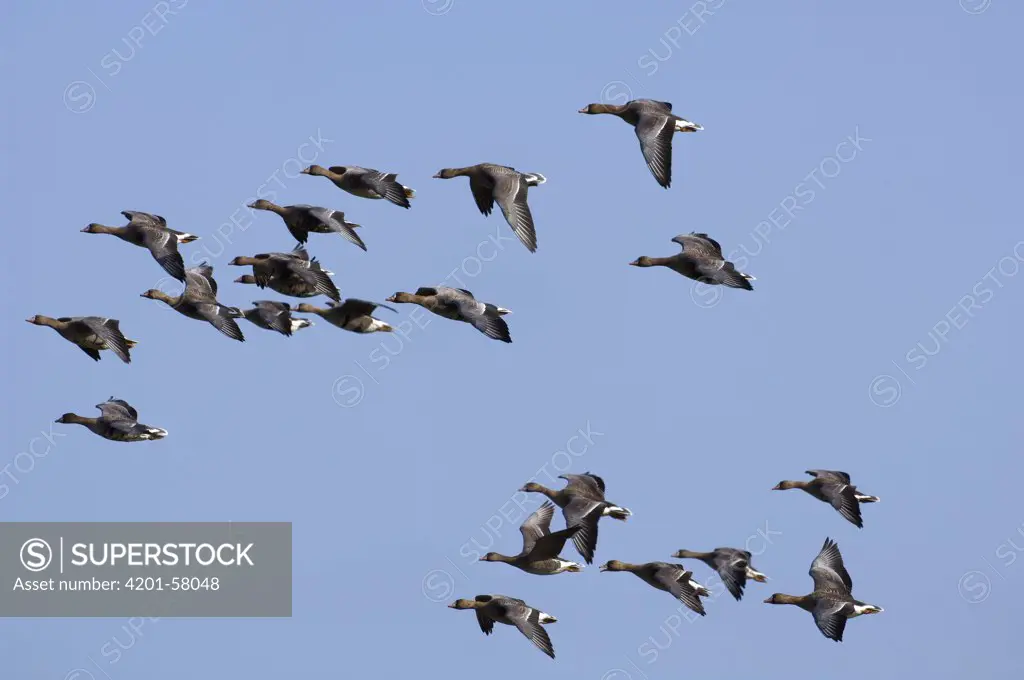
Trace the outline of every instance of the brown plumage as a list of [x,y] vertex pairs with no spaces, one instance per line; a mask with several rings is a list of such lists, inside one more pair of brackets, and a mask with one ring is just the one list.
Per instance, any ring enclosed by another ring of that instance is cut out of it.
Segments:
[[805,472],[815,478],[808,481],[783,480],[771,490],[781,490],[800,489],[819,500],[830,504],[846,519],[859,528],[863,527],[860,504],[878,502],[880,498],[861,493],[851,482],[850,477],[846,472],[825,470],[809,470]]
[[26,321],[35,325],[51,327],[65,339],[77,346],[96,361],[100,360],[100,350],[109,350],[125,363],[130,363],[130,349],[136,345],[136,341],[125,338],[120,329],[118,320],[94,316],[53,318],[43,315],[36,315]]
[[671,186],[672,158],[672,139],[675,132],[692,132],[704,129],[701,125],[693,123],[672,113],[672,103],[646,99],[638,99],[619,105],[595,103],[580,109],[578,113],[615,115],[634,127],[641,147],[642,153],[650,171],[660,185],[667,189]]
[[763,601],[770,604],[788,604],[795,605],[811,613],[819,629],[824,636],[841,643],[847,619],[866,614],[882,613],[883,608],[857,600],[852,597],[852,580],[844,565],[837,543],[826,537],[823,547],[812,563],[809,572],[814,584],[813,592],[803,597],[777,593]]
[[445,168],[435,174],[433,178],[448,179],[459,177],[468,177],[471,191],[477,206],[482,214],[490,215],[493,209],[493,204],[497,202],[506,220],[520,240],[531,253],[537,250],[537,241],[533,217],[527,202],[528,187],[546,183],[546,178],[539,173],[528,173],[520,172],[511,167],[488,163],[481,164],[460,168]]

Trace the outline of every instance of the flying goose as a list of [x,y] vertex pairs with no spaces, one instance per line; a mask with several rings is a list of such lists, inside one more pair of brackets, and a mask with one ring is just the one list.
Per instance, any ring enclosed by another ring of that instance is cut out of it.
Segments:
[[512,342],[507,324],[501,316],[511,313],[509,310],[476,300],[471,291],[439,286],[437,287],[421,287],[414,293],[398,292],[386,299],[387,302],[417,304],[434,313],[445,318],[469,323],[488,337],[508,343]]
[[501,595],[477,595],[474,600],[458,599],[447,606],[450,608],[462,610],[470,609],[475,610],[478,623],[485,635],[490,635],[493,631],[493,626],[495,622],[514,626],[549,657],[555,658],[553,647],[549,637],[542,625],[557,622],[556,618],[528,605],[522,600]]
[[125,363],[130,363],[130,349],[136,345],[136,341],[126,339],[119,328],[119,320],[94,316],[53,318],[43,315],[37,315],[25,320],[35,325],[52,327],[65,339],[77,346],[97,362],[101,359],[100,350],[108,349]]
[[558,557],[566,541],[581,529],[579,525],[552,533],[550,529],[550,523],[554,513],[554,506],[549,502],[545,502],[540,508],[530,515],[520,528],[523,539],[523,548],[517,556],[508,556],[493,552],[488,553],[479,560],[491,562],[504,562],[531,574],[542,575],[552,575],[564,572],[580,572],[584,568],[578,564]]
[[387,332],[395,331],[393,327],[384,322],[372,317],[374,310],[379,307],[398,313],[395,309],[390,306],[353,298],[349,298],[341,303],[328,302],[326,309],[320,308],[304,303],[298,304],[297,312],[317,314],[326,321],[342,329],[358,333]]
[[337,233],[366,252],[367,247],[354,229],[362,225],[346,222],[343,212],[327,208],[302,204],[279,206],[265,199],[259,199],[246,207],[256,210],[263,210],[273,212],[281,217],[290,233],[301,244],[306,244],[310,233]]
[[846,519],[859,528],[863,528],[860,504],[879,502],[879,497],[861,493],[851,482],[850,476],[846,472],[826,470],[807,470],[805,473],[815,478],[807,481],[795,481],[783,480],[771,490],[781,490],[800,489],[821,501],[829,503]]
[[827,537],[823,547],[812,563],[809,572],[814,584],[814,592],[803,596],[796,596],[777,593],[763,601],[770,604],[788,604],[795,605],[811,613],[817,626],[824,636],[837,642],[841,642],[847,619],[866,614],[880,613],[884,610],[880,607],[857,600],[852,597],[853,582],[843,563],[843,559],[836,543]]
[[562,509],[567,527],[581,526],[580,531],[572,535],[574,545],[587,564],[592,564],[598,536],[598,522],[601,517],[606,515],[625,522],[632,513],[626,508],[615,505],[604,500],[605,484],[602,478],[588,472],[581,475],[565,474],[558,477],[567,481],[567,485],[561,490],[553,490],[534,482],[529,482],[519,489],[520,492],[537,493],[543,494],[556,505]]
[[448,179],[463,176],[468,177],[472,194],[480,212],[485,215],[490,215],[496,201],[506,220],[520,240],[531,253],[537,250],[537,242],[533,218],[527,202],[528,188],[545,183],[547,179],[539,173],[528,173],[520,172],[511,167],[487,163],[483,163],[462,168],[445,168],[435,174],[433,178]]
[[672,103],[646,99],[636,99],[621,105],[594,103],[580,109],[578,113],[591,114],[609,114],[617,116],[634,127],[645,160],[652,174],[660,185],[667,189],[671,186],[672,139],[675,132],[692,132],[703,130],[703,126],[684,119],[671,113]]
[[707,614],[700,599],[700,595],[708,595],[707,590],[692,580],[692,572],[687,570],[681,565],[662,562],[651,562],[643,564],[633,564],[612,560],[599,567],[600,572],[616,572],[627,571],[634,574],[653,587],[668,592],[690,609],[703,617]]
[[330,277],[333,273],[322,268],[316,258],[311,258],[305,249],[300,245],[289,253],[261,253],[251,257],[239,256],[232,259],[229,264],[235,266],[253,266],[253,275],[241,277],[234,282],[241,283],[253,283],[262,288],[268,287],[282,294],[298,297],[310,297],[321,294],[340,302],[340,293]]
[[217,284],[213,277],[213,267],[204,262],[200,266],[188,269],[186,273],[187,278],[185,288],[180,296],[171,296],[157,289],[149,289],[140,296],[161,301],[187,317],[208,322],[225,335],[239,341],[244,341],[244,336],[234,319],[244,316],[238,308],[224,306],[216,300]]
[[195,241],[200,237],[167,228],[166,219],[160,216],[137,211],[121,211],[129,222],[126,226],[118,227],[92,223],[80,231],[85,233],[114,235],[123,240],[134,245],[147,248],[155,259],[168,274],[180,281],[185,281],[185,269],[183,260],[178,251],[178,245]]
[[681,559],[698,559],[717,572],[725,586],[737,601],[741,600],[746,583],[747,578],[760,582],[767,582],[767,576],[753,569],[750,563],[753,555],[748,551],[725,547],[719,547],[710,552],[700,552],[681,549],[671,556]]
[[313,325],[311,321],[304,319],[299,319],[291,317],[291,308],[288,303],[262,300],[253,302],[254,308],[242,311],[244,318],[263,329],[276,331],[286,336],[291,336],[295,331]]
[[688,278],[710,285],[724,285],[728,287],[754,290],[749,281],[756,280],[753,276],[736,270],[733,263],[725,260],[720,244],[705,233],[691,232],[693,233],[677,236],[671,240],[682,247],[681,253],[666,257],[655,257],[641,256],[629,264],[633,266],[642,267],[665,266]]
[[168,433],[165,429],[139,424],[137,411],[125,401],[111,397],[108,401],[95,405],[101,412],[100,418],[90,418],[66,412],[55,423],[83,425],[94,433],[109,440],[123,442],[132,442],[165,438]]
[[407,209],[411,207],[408,199],[415,197],[415,190],[397,183],[397,173],[384,173],[377,170],[353,166],[333,166],[327,169],[317,165],[312,165],[299,172],[306,175],[327,177],[339,188],[355,196],[371,199],[385,199],[394,204]]

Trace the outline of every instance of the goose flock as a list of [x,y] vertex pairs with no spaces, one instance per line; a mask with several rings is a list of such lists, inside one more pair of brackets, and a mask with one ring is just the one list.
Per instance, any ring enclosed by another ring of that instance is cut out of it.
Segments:
[[[296,298],[325,297],[324,308],[305,302],[293,306],[286,301],[258,300],[247,310],[221,303],[213,267],[206,262],[186,270],[179,247],[200,237],[170,228],[165,217],[140,211],[122,211],[128,223],[121,227],[91,223],[82,232],[110,235],[147,250],[167,274],[185,285],[176,297],[153,288],[140,295],[167,305],[187,318],[208,323],[231,340],[246,340],[237,319],[245,319],[256,327],[290,336],[314,323],[295,314],[315,315],[338,328],[356,333],[393,332],[395,327],[374,316],[380,308],[397,314],[395,306],[353,298],[343,300],[327,269],[307,251],[310,234],[338,235],[365,252],[369,249],[354,224],[338,209],[302,204],[281,206],[261,198],[247,207],[277,214],[296,244],[291,251],[236,256],[228,264],[252,269],[234,281]],[[516,556],[489,551],[480,561],[502,562],[533,576],[583,572],[584,566],[560,555],[569,541],[587,565],[594,563],[601,517],[626,521],[633,512],[606,499],[604,479],[588,472],[561,475],[566,487],[556,490],[531,482],[519,490],[546,496],[544,503],[521,525],[522,547]],[[772,594],[764,603],[795,605],[809,612],[823,636],[841,642],[847,619],[884,610],[853,598],[852,581],[836,543],[828,537],[808,570],[815,588],[807,595]],[[546,183],[543,175],[491,163],[439,170],[434,179],[467,178],[476,208],[486,217],[497,204],[510,228],[530,253],[538,251],[536,225],[527,200],[529,189]],[[634,128],[646,166],[662,188],[671,187],[672,143],[675,133],[701,131],[704,127],[672,113],[672,103],[638,98],[623,105],[592,103],[578,113],[615,115]],[[752,291],[754,276],[737,270],[725,257],[721,245],[707,233],[693,232],[673,237],[681,252],[665,257],[641,256],[629,264],[638,267],[664,266],[685,277],[711,285]],[[385,302],[418,305],[443,318],[468,323],[489,339],[512,343],[504,307],[479,300],[470,290],[426,285],[413,292],[395,292]],[[452,602],[449,608],[474,611],[482,632],[490,636],[495,622],[514,626],[543,652],[554,659],[554,647],[544,626],[558,620],[518,598],[490,593]],[[36,315],[26,321],[51,328],[97,362],[105,349],[127,364],[138,342],[124,337],[119,320],[98,316],[58,317]],[[309,165],[301,174],[324,177],[351,196],[385,201],[409,210],[416,191],[398,182],[397,174],[364,167]],[[610,559],[599,567],[601,572],[631,572],[649,585],[670,595],[701,616],[707,613],[702,599],[711,595],[682,563],[650,562],[639,564]],[[165,429],[140,423],[138,412],[127,401],[112,397],[97,406],[99,418],[66,413],[55,422],[81,425],[107,440],[122,442],[157,440],[169,435]],[[861,504],[878,502],[879,498],[860,492],[845,471],[808,470],[809,481],[782,480],[773,490],[799,489],[830,505],[846,520],[862,529]],[[699,561],[717,573],[731,596],[741,601],[748,580],[763,583],[768,577],[752,568],[750,551],[722,546],[706,552],[681,549],[672,558]],[[561,510],[566,528],[551,531],[556,506]]]

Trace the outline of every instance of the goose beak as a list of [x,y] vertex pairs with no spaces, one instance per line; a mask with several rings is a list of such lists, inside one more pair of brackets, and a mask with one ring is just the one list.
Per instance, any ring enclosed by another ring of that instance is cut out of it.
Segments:
[[391,295],[393,296],[389,296],[385,301],[394,303],[397,302],[396,297],[397,296]]
[[769,604],[773,603],[771,597],[764,599],[763,602],[763,603],[767,603]]
[[436,174],[431,177],[433,178],[442,178],[440,172],[437,172]]
[[578,110],[578,113],[587,113],[588,111],[588,107],[583,107]]

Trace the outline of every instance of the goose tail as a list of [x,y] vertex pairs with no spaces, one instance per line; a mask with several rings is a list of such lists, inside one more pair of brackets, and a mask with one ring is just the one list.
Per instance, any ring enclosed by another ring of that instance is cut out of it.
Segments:
[[405,194],[406,198],[414,198],[416,193],[415,190],[406,186],[402,186],[403,190]]
[[700,131],[704,129],[702,125],[683,119],[675,119],[675,130],[682,132],[691,132]]
[[629,509],[616,506],[610,506],[602,513],[618,520],[625,521],[633,514]]
[[524,173],[525,178],[528,186],[536,186],[545,183],[547,180],[545,176],[539,173],[532,172],[530,173]]
[[722,277],[720,282],[727,287],[749,290],[754,290],[750,280],[754,279],[750,275],[737,271],[731,265],[721,270]]
[[875,503],[880,501],[880,497],[868,495],[858,493],[854,497],[861,503]]

